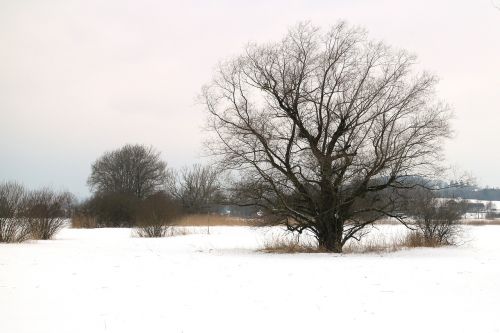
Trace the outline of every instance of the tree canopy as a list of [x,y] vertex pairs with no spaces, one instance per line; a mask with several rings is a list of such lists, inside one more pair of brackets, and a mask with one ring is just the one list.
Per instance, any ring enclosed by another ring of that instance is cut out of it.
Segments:
[[345,242],[362,234],[364,227],[385,216],[398,216],[397,194],[400,189],[415,186],[407,180],[436,173],[437,162],[441,160],[441,143],[449,134],[449,108],[435,97],[434,88],[438,80],[432,75],[415,71],[416,58],[405,51],[393,49],[381,42],[369,41],[366,32],[341,22],[325,32],[308,23],[301,23],[290,30],[283,40],[273,43],[248,45],[243,54],[220,64],[211,83],[203,88],[203,97],[209,116],[208,124],[215,137],[207,145],[221,164],[230,169],[239,170],[242,179],[238,187],[239,196],[247,204],[256,204],[268,209],[293,231],[301,232],[308,230],[315,235],[320,246],[330,251],[340,252]]
[[160,153],[156,151],[151,147],[140,145],[132,145],[128,144],[119,149],[105,153],[92,164],[91,170],[91,174],[88,179],[88,183],[92,190],[98,193],[120,193],[129,194],[141,199],[153,194],[162,189],[165,185],[168,178],[167,165],[160,157]]

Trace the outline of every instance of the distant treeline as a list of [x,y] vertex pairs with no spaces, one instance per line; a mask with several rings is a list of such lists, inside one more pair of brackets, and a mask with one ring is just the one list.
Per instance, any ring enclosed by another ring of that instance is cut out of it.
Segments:
[[500,201],[500,188],[481,188],[473,186],[466,186],[462,187],[453,187],[441,190],[439,196],[446,198],[454,198],[471,199],[491,201]]

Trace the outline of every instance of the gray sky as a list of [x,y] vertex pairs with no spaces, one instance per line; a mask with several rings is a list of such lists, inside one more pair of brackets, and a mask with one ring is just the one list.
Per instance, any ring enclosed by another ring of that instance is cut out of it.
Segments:
[[263,42],[280,39],[289,27],[302,20],[308,20],[325,28],[341,19],[366,28],[372,37],[416,53],[419,57],[419,66],[440,76],[439,95],[453,107],[456,115],[453,124],[456,134],[446,147],[447,163],[472,173],[481,185],[500,186],[500,130],[500,0],[436,0],[432,1],[372,0],[237,1],[69,0],[54,1],[0,0],[0,180],[18,180],[29,186],[47,185],[70,190],[81,196],[87,195],[86,179],[92,162],[105,151],[117,148],[126,143],[148,143],[160,150],[164,159],[173,167],[195,162],[200,157],[204,116],[202,107],[194,102],[202,85],[210,80],[216,62],[239,53],[248,41]]

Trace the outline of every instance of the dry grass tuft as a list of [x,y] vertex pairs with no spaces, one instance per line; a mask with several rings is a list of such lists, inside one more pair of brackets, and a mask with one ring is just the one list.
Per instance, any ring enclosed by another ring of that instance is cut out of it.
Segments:
[[[360,241],[352,240],[348,241],[346,245],[344,245],[342,253],[347,254],[389,253],[411,248],[448,246],[453,244],[447,244],[441,243],[437,240],[430,239],[426,239],[423,234],[417,231],[410,231],[410,232],[388,236],[382,234],[365,238]],[[327,253],[327,251],[318,247],[316,242],[311,239],[305,240],[300,240],[295,237],[287,237],[287,235],[274,236],[271,240],[265,242],[263,248],[258,251],[269,253]]]
[[309,242],[302,242],[296,238],[291,238],[283,236],[275,236],[270,240],[269,240],[264,243],[264,247],[259,251],[269,253],[318,253],[325,252],[318,248],[315,243]]
[[496,225],[500,225],[500,219],[496,219],[492,220],[464,220],[463,224],[473,226],[481,226]]
[[407,248],[428,247],[437,247],[444,246],[450,244],[445,244],[434,238],[427,238],[420,232],[416,231],[412,231],[407,233],[404,237],[400,239],[399,246],[403,248]]
[[252,220],[239,218],[228,216],[202,214],[185,215],[173,223],[179,226],[243,226],[252,226]]
[[345,245],[343,249],[343,253],[354,253],[358,254],[371,253],[388,253],[397,251],[402,249],[402,248],[399,236],[394,236],[389,239],[380,235],[375,238],[366,239],[360,242],[354,240],[349,242]]
[[74,228],[96,228],[97,226],[97,222],[96,218],[90,216],[82,215],[84,214],[80,214],[73,216],[71,219],[71,227]]

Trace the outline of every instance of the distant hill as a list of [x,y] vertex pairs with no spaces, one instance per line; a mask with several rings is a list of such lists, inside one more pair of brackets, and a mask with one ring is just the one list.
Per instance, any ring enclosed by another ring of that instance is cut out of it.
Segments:
[[482,188],[470,186],[466,186],[464,187],[460,187],[445,189],[439,191],[439,196],[445,198],[456,198],[471,199],[491,201],[500,201],[500,188],[488,188],[490,187]]

